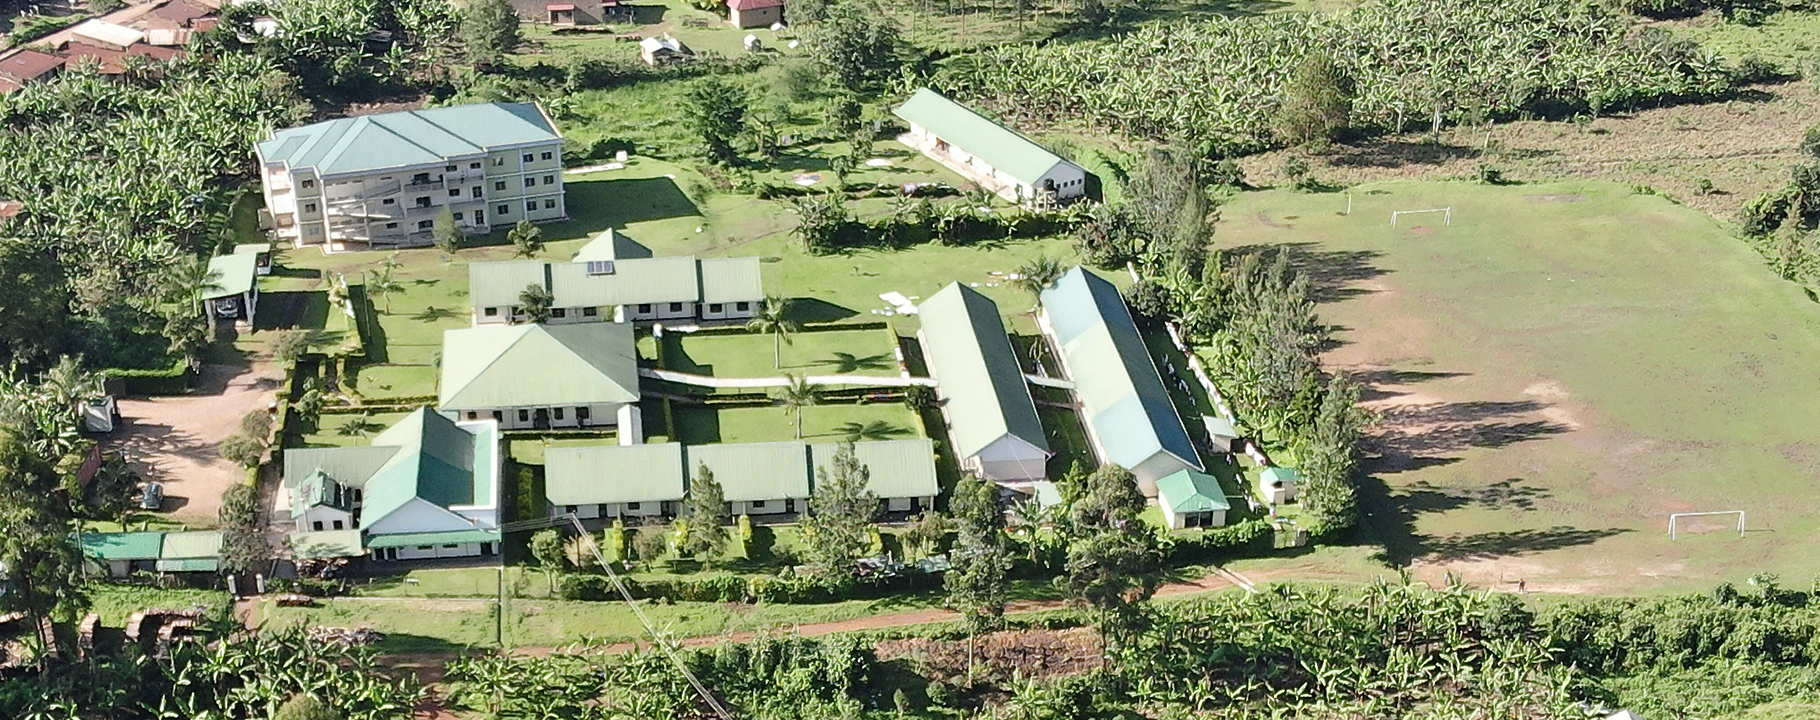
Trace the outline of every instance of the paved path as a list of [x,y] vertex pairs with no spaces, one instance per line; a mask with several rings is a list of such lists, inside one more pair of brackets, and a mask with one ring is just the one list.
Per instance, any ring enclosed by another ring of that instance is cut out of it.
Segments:
[[[694,386],[717,388],[759,388],[788,387],[792,379],[785,377],[738,378],[721,378],[653,368],[641,368],[638,373],[643,377]],[[854,385],[888,387],[922,386],[933,387],[936,382],[931,378],[891,376],[841,375],[809,376],[803,378],[812,385]]]

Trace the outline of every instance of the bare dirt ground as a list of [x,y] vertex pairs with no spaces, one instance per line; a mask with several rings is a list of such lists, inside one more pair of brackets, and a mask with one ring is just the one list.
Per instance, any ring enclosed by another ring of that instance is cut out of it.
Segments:
[[230,365],[204,365],[195,393],[185,396],[122,399],[118,405],[125,424],[109,439],[113,447],[124,451],[132,466],[145,478],[163,483],[166,496],[163,510],[179,520],[211,523],[216,520],[223,492],[247,477],[245,468],[220,456],[219,443],[238,432],[241,418],[250,411],[266,409],[273,400],[279,378],[277,369],[258,361],[249,367]]
[[[1798,142],[1806,129],[1820,122],[1820,96],[1809,82],[1792,82],[1751,87],[1738,99],[1725,102],[1652,109],[1603,117],[1584,124],[1554,121],[1518,121],[1485,128],[1463,127],[1445,129],[1436,143],[1418,132],[1336,147],[1310,158],[1315,178],[1345,184],[1394,179],[1473,178],[1481,161],[1500,170],[1509,181],[1531,181],[1580,177],[1646,185],[1720,219],[1730,219],[1746,201],[1786,181],[1789,167],[1799,161]],[[1240,162],[1252,184],[1283,183],[1279,170],[1289,151],[1252,156]],[[1702,180],[1710,182],[1713,190],[1702,192]]]

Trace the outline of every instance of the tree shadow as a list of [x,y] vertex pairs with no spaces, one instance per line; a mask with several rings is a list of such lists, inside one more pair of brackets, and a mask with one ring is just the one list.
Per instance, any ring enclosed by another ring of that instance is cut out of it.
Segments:
[[1368,402],[1401,396],[1407,394],[1387,389],[1386,386],[1399,385],[1411,385],[1435,380],[1466,376],[1470,374],[1462,372],[1400,370],[1388,368],[1374,368],[1376,369],[1349,370],[1346,374],[1361,387],[1361,401]]
[[1371,475],[1360,479],[1358,497],[1363,516],[1358,538],[1365,543],[1380,546],[1384,561],[1401,567],[1418,558],[1453,559],[1482,556],[1493,551],[1509,554],[1552,549],[1591,542],[1622,530],[1577,530],[1558,526],[1548,531],[1516,531],[1435,537],[1416,532],[1417,521],[1422,515],[1447,512],[1464,508],[1530,511],[1540,502],[1554,497],[1553,491],[1515,477],[1476,488],[1444,488],[1422,481],[1400,489],[1391,489],[1381,476]]
[[1559,549],[1592,543],[1600,539],[1634,531],[1629,528],[1607,528],[1589,529],[1558,525],[1548,528],[1538,528],[1470,534],[1457,534],[1424,540],[1424,545],[1428,556],[1437,561],[1450,561],[1504,557]]
[[1384,275],[1388,272],[1373,263],[1384,255],[1376,250],[1322,250],[1316,242],[1295,242],[1270,245],[1254,245],[1235,248],[1232,252],[1279,251],[1288,253],[1290,268],[1308,278],[1311,298],[1318,303],[1331,303],[1375,292],[1354,285]]
[[412,316],[410,319],[421,322],[434,322],[445,319],[452,319],[462,317],[463,314],[451,309],[429,306],[422,311]]
[[787,314],[794,321],[805,324],[834,322],[857,316],[858,312],[845,307],[833,304],[820,299],[808,297],[798,297],[789,299]]
[[837,374],[848,374],[861,370],[880,370],[893,368],[896,362],[893,354],[881,354],[862,357],[847,352],[835,352],[832,357],[816,361],[811,365],[834,365]]
[[1480,150],[1470,146],[1428,141],[1414,141],[1398,138],[1384,138],[1364,141],[1353,145],[1335,146],[1335,152],[1326,161],[1331,165],[1339,167],[1399,168],[1415,165],[1437,165],[1459,159],[1479,157]]
[[865,423],[855,422],[848,422],[839,426],[831,433],[820,434],[838,436],[850,441],[878,441],[902,438],[912,434],[912,429],[880,420]]

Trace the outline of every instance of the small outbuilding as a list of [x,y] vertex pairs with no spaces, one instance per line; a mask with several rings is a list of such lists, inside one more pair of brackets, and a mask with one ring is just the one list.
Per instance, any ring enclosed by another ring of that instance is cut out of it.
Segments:
[[1259,477],[1259,491],[1269,505],[1277,505],[1293,501],[1297,496],[1301,479],[1296,469],[1280,466],[1271,466],[1263,469]]
[[215,257],[209,263],[212,282],[202,293],[206,311],[218,320],[227,320],[250,327],[253,323],[258,295],[257,282],[261,254],[258,245],[241,245],[234,253]]
[[898,140],[1010,202],[1032,204],[1064,202],[1083,196],[1087,190],[1087,172],[1081,166],[1062,158],[1020,134],[924,87],[893,112],[910,127]]
[[1203,416],[1202,421],[1212,446],[1216,452],[1225,453],[1235,453],[1241,451],[1241,436],[1232,419],[1218,416]]
[[690,58],[694,55],[693,51],[676,38],[667,35],[660,37],[646,38],[640,41],[640,49],[641,57],[648,65],[655,66],[683,61]]
[[1216,477],[1194,470],[1185,469],[1156,480],[1158,504],[1170,528],[1217,527],[1225,525],[1227,511],[1231,508]]
[[728,0],[729,23],[738,28],[765,28],[783,22],[784,0]]

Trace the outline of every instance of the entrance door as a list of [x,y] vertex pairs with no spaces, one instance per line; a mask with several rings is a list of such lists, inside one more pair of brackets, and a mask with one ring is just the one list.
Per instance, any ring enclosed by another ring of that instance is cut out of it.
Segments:
[[534,429],[545,430],[550,429],[550,417],[549,410],[541,408],[534,411],[533,423]]

